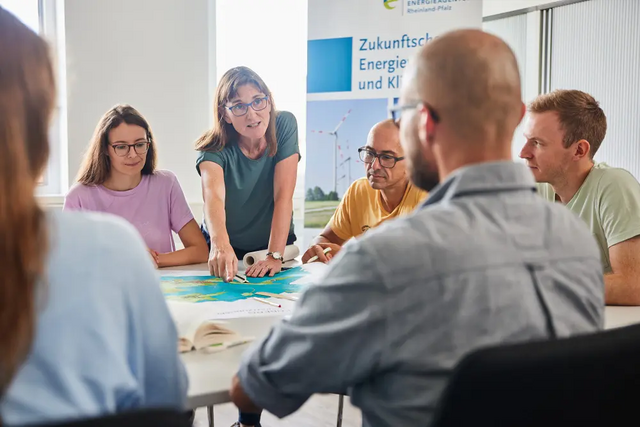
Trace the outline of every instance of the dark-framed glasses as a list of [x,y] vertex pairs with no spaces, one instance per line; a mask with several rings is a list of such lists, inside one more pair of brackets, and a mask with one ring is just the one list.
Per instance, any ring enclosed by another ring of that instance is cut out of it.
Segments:
[[389,169],[394,167],[398,161],[404,160],[404,157],[397,157],[387,153],[377,153],[370,148],[366,147],[360,147],[358,150],[359,156],[361,161],[367,164],[372,164],[377,158],[381,167]]
[[114,151],[117,156],[123,157],[128,155],[132,147],[137,154],[145,154],[148,150],[150,145],[150,141],[141,141],[133,144],[124,144],[118,143],[114,144],[110,144]]
[[390,108],[389,107],[389,112],[394,122],[399,125],[400,121],[403,111],[411,109],[415,109],[423,105],[426,107],[435,123],[440,123],[440,116],[430,104],[420,101],[418,102],[400,105],[396,105]]
[[254,111],[259,111],[264,110],[268,105],[269,96],[265,96],[263,97],[254,99],[251,103],[239,103],[235,104],[230,107],[226,106],[226,107],[234,116],[239,117],[246,115],[250,106]]

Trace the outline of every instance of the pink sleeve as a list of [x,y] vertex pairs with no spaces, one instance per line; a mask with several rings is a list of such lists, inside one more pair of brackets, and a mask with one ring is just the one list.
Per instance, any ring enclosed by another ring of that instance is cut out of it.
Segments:
[[170,218],[171,228],[176,234],[190,221],[195,218],[194,217],[189,207],[183,192],[176,176],[172,174],[172,180],[170,192],[171,205],[170,208]]
[[65,197],[63,207],[63,211],[78,211],[82,210],[81,200],[75,188],[72,188]]

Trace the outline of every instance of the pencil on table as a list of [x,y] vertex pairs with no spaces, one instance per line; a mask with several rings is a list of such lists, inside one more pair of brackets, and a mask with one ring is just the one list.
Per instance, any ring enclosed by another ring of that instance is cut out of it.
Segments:
[[[307,263],[311,263],[318,260],[318,255],[314,256],[307,261]],[[323,252],[325,255],[332,250],[330,247],[328,247],[324,249]]]
[[281,308],[281,305],[267,300],[255,297],[253,297],[251,298],[259,302],[273,306],[279,308]]

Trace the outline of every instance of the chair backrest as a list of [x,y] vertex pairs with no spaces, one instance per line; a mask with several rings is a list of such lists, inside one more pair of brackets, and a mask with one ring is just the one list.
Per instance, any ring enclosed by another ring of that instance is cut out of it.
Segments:
[[83,419],[54,424],[45,424],[40,427],[139,427],[143,426],[156,427],[191,427],[190,413],[166,409],[147,409],[136,411],[126,412],[89,419]]
[[431,427],[503,426],[524,427],[547,427],[640,425],[640,414],[635,406],[640,400],[640,324],[628,327],[569,338],[481,349],[468,355],[456,367],[442,396]]

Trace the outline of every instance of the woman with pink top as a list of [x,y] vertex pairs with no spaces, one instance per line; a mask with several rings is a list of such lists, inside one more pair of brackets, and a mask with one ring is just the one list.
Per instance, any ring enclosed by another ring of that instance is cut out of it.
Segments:
[[[103,212],[123,217],[136,227],[146,244],[156,267],[165,267],[206,262],[208,258],[208,246],[188,205],[176,176],[170,171],[156,169],[156,145],[149,124],[139,112],[129,105],[117,105],[104,114],[97,126],[78,176],[78,183],[71,188],[65,199],[64,210],[82,210]],[[177,233],[185,248],[176,251],[172,231]]]

